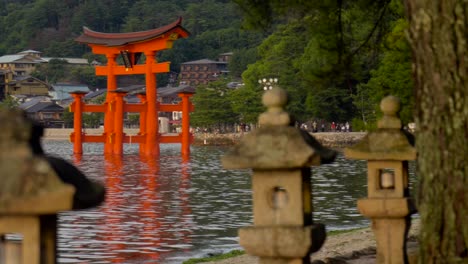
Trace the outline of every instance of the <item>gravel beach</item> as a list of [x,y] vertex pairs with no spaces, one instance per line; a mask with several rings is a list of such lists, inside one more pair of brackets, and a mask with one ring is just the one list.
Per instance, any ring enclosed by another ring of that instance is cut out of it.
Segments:
[[[375,263],[375,250],[376,244],[372,231],[370,227],[336,235],[328,236],[324,244],[320,250],[312,255],[311,258],[315,263],[339,263],[360,264],[371,264]],[[243,255],[241,256],[235,257],[219,261],[207,262],[205,263],[216,264],[256,264],[257,258],[249,255]],[[418,219],[412,221],[407,248],[409,253],[417,251],[416,237],[420,229],[420,223]]]

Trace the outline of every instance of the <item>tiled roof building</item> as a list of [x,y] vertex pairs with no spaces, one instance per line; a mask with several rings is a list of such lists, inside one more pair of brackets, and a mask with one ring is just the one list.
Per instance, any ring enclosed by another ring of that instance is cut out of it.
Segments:
[[204,59],[193,61],[186,62],[181,64],[180,76],[180,80],[181,84],[194,85],[203,84],[207,84],[208,82],[217,80],[220,76],[228,74],[228,62],[233,53],[222,53],[216,61],[208,59]]
[[59,100],[57,101],[64,100],[72,98],[71,97],[70,93],[75,91],[90,92],[90,90],[88,86],[83,84],[72,84],[58,83],[53,85],[52,86],[52,91],[48,94],[53,97],[51,98],[54,100]]
[[41,97],[39,98],[34,98],[20,105],[19,104],[19,108],[23,109],[26,113],[28,117],[37,122],[45,127],[63,127],[63,122],[62,117],[64,110],[64,108],[49,100],[45,100]]
[[[31,76],[17,76],[12,78],[5,75],[0,82],[1,84],[3,80],[3,89],[0,89],[3,93],[3,97],[6,95],[10,95],[15,96],[22,95],[30,97],[31,96],[47,96],[51,90],[51,86],[49,84]],[[0,72],[0,78],[2,78],[2,74]]]
[[36,65],[41,63],[45,63],[46,61],[42,59],[36,54],[26,53],[21,52],[17,54],[11,55],[5,55],[0,57],[0,69],[11,70],[15,75],[20,76],[25,76],[30,74],[34,70]]
[[25,76],[30,75],[38,64],[47,63],[53,59],[65,60],[67,62],[72,65],[90,65],[86,59],[82,58],[70,58],[48,57],[41,57],[41,52],[33,50],[26,50],[16,54],[12,54],[8,55],[0,56],[0,69],[8,70],[13,72],[15,76]]

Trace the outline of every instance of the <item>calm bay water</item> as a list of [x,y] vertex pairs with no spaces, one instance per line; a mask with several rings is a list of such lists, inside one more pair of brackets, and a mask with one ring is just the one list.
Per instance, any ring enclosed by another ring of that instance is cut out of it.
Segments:
[[[238,248],[237,228],[252,224],[252,214],[250,176],[250,170],[227,171],[221,168],[220,157],[229,149],[216,147],[191,147],[191,160],[184,162],[180,156],[180,144],[161,144],[161,156],[156,159],[145,159],[137,155],[138,145],[126,145],[124,149],[125,153],[124,157],[104,156],[102,144],[84,144],[84,154],[80,157],[72,155],[72,144],[65,141],[44,141],[43,145],[46,152],[63,158],[73,163],[90,178],[101,182],[108,188],[105,202],[98,207],[87,210],[64,212],[59,215],[59,263],[180,263],[187,258],[203,256],[207,254],[224,252]],[[362,161],[351,161],[339,156],[336,162],[313,169],[314,221],[326,224],[327,230],[344,229],[368,225],[368,221],[361,217],[356,208],[356,199],[366,196],[366,163]]]

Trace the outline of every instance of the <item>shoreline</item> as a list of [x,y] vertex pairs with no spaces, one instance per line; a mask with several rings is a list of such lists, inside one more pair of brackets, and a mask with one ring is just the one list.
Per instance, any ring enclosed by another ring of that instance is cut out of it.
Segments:
[[[325,147],[336,148],[342,148],[350,146],[361,140],[367,133],[365,132],[318,132],[310,134]],[[248,133],[228,133],[224,134],[214,133],[195,133],[193,136],[192,146],[230,146],[234,145],[241,140],[241,137]],[[63,140],[70,141],[70,135],[74,130],[71,128],[46,128],[44,131],[43,139],[48,140]],[[97,129],[83,129],[84,133],[91,135],[101,135],[103,131],[102,127]],[[134,135],[138,134],[139,130],[138,128],[131,129],[125,128],[123,133],[130,135]]]
[[[311,254],[312,263],[317,264],[333,263],[352,264],[372,264],[376,263],[376,242],[371,227],[363,227],[365,228],[354,229],[336,234],[328,234],[324,243],[318,252]],[[416,263],[417,254],[418,248],[417,237],[420,231],[420,219],[412,219],[411,225],[407,239],[407,251],[410,264]],[[202,262],[208,264],[256,264],[259,258],[245,254],[217,261]]]

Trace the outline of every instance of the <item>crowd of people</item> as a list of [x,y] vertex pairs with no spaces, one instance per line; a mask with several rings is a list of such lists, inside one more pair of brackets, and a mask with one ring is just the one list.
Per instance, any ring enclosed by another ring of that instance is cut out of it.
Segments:
[[[323,132],[351,132],[352,130],[351,126],[349,122],[338,123],[337,122],[313,121],[309,121],[301,124],[296,122],[295,126],[312,133]],[[199,127],[191,128],[190,133],[212,133],[216,134],[233,133],[240,133],[249,132],[256,127],[251,127],[249,124],[241,123],[240,124],[205,127]]]
[[351,126],[348,122],[340,123],[330,122],[332,123],[327,123],[323,121],[319,123],[318,124],[316,120],[312,122],[304,123],[301,124],[300,128],[307,131],[315,133],[318,132],[350,132],[352,131]]

